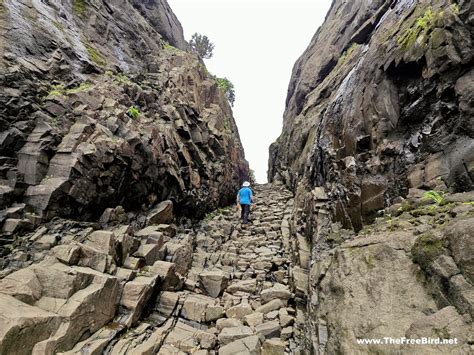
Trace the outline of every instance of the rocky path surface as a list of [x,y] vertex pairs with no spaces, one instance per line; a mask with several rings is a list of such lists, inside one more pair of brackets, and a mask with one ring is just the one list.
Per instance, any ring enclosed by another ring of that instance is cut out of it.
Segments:
[[[62,234],[60,238],[47,229],[30,237],[30,250],[36,249],[35,260],[24,264],[20,270],[10,273],[0,281],[0,307],[5,318],[0,320],[0,354],[50,353],[83,354],[270,354],[300,353],[297,336],[304,321],[289,283],[290,261],[287,255],[288,247],[287,219],[293,202],[291,193],[281,187],[262,185],[256,187],[256,207],[251,213],[252,224],[245,226],[240,224],[235,206],[213,212],[194,229],[184,229],[164,224],[151,224],[135,232],[131,226],[116,226],[110,230],[72,229],[74,236]],[[8,312],[10,307],[17,307],[19,312]]]
[[165,291],[159,297],[154,310],[147,319],[106,350],[112,354],[140,353],[179,354],[278,354],[289,353],[298,346],[293,337],[296,310],[293,304],[293,295],[288,284],[288,260],[285,254],[281,231],[282,217],[291,197],[289,192],[267,186],[256,188],[257,200],[256,207],[251,214],[252,224],[245,226],[237,223],[237,212],[230,208],[218,211],[208,217],[196,235],[192,263],[182,291],[175,292]]

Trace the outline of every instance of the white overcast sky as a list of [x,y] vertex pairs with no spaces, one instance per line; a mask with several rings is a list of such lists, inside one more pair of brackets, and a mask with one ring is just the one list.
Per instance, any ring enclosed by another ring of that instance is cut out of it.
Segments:
[[287,91],[293,65],[306,48],[317,29],[322,23],[332,0],[167,0],[183,26],[185,37],[188,41],[194,32],[207,35],[215,45],[213,58],[205,60],[208,71],[220,77],[227,77],[235,85],[236,99],[233,111],[247,159],[255,172],[258,183],[264,183],[267,179],[268,151],[269,145],[280,135]]

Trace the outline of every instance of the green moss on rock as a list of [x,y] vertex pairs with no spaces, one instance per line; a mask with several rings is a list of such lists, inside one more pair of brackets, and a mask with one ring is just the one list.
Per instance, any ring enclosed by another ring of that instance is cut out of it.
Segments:
[[52,85],[50,90],[47,96],[51,97],[52,96],[66,96],[68,95],[86,91],[92,88],[92,84],[85,82],[83,82],[77,87],[69,89],[66,89],[63,84]]
[[84,45],[88,53],[89,57],[93,62],[99,66],[104,66],[106,65],[106,61],[103,55],[91,44],[87,42],[83,41],[83,45]]
[[[416,18],[412,25],[404,30],[397,38],[397,44],[400,49],[406,51],[413,47],[419,38],[422,38],[421,43],[422,45],[427,46],[429,41],[430,41],[436,27],[443,28],[446,26],[446,17],[454,15],[456,16],[459,12],[459,6],[456,4],[452,4],[444,9],[433,10],[433,7],[428,7],[422,15]],[[437,36],[439,36],[438,32]]]
[[447,254],[448,252],[444,245],[444,240],[428,232],[428,233],[423,234],[417,239],[412,247],[411,251],[414,262],[418,263],[422,269],[426,270],[433,261],[439,256],[443,254]]
[[73,12],[80,17],[84,17],[86,13],[87,7],[86,0],[73,0],[72,3],[73,8]]
[[340,56],[336,65],[336,69],[340,67],[350,59],[353,57],[355,51],[360,45],[356,43],[352,43],[350,47]]

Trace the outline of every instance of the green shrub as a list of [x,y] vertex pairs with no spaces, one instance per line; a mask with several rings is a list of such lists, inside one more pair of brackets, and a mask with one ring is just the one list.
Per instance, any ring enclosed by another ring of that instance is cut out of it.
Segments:
[[206,35],[201,35],[197,33],[194,33],[189,43],[191,47],[192,51],[199,55],[200,58],[207,59],[211,58],[213,54],[214,45],[209,39]]
[[65,89],[63,84],[57,84],[51,86],[51,90],[48,94],[48,96],[56,96],[65,95]]
[[218,87],[222,89],[231,105],[233,106],[235,99],[235,93],[234,86],[231,81],[224,77],[225,78],[214,77],[217,83]]
[[140,115],[140,111],[134,106],[132,106],[127,110],[127,114],[130,118],[135,119]]
[[441,205],[444,203],[444,193],[431,190],[424,193],[423,198],[425,200],[431,200],[436,203],[436,204]]

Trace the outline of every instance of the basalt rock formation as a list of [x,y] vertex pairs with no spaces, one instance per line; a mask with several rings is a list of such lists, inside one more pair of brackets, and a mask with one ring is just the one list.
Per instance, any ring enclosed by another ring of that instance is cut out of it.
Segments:
[[[282,134],[270,148],[269,179],[275,183],[282,182],[295,193],[294,207],[288,220],[293,262],[292,281],[306,308],[306,351],[318,354],[353,353],[442,353],[454,351],[465,353],[472,351],[472,313],[474,301],[472,246],[474,242],[472,219],[474,168],[474,123],[473,10],[471,1],[414,1],[406,0],[344,1],[334,0],[324,23],[318,30],[307,49],[295,64],[288,91]],[[429,345],[359,345],[357,339],[381,339],[385,338],[458,338],[455,346]]]
[[279,178],[295,190],[299,183],[307,183],[309,188],[323,185],[334,200],[334,212],[338,221],[357,230],[379,210],[401,195],[406,195],[410,187],[435,189],[448,188],[459,192],[473,189],[473,165],[474,153],[472,96],[473,86],[472,1],[381,1],[334,1],[323,25],[317,32],[308,48],[295,65],[288,92],[283,132],[270,149],[269,179]]
[[10,232],[28,229],[55,216],[97,221],[107,208],[121,206],[124,214],[150,208],[160,201],[171,200],[177,213],[183,215],[192,210],[195,219],[234,198],[235,189],[246,175],[248,169],[231,109],[222,91],[208,73],[202,61],[195,55],[188,52],[180,24],[165,0],[151,1],[116,1],[78,0],[64,1],[6,0],[0,2],[0,145],[1,167],[0,204],[2,221],[13,219],[4,231]]

